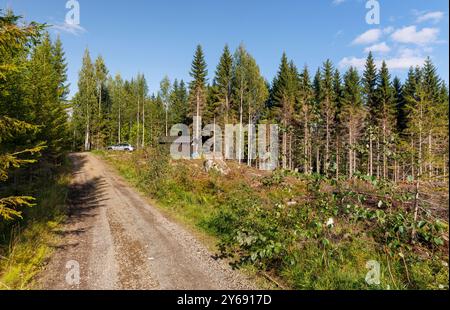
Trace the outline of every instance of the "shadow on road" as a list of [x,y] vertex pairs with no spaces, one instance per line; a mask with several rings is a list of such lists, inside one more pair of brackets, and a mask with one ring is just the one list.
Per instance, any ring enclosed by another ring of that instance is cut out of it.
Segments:
[[[101,177],[97,177],[86,180],[82,177],[84,173],[84,169],[87,162],[86,158],[80,155],[72,154],[70,157],[73,163],[73,170],[76,171],[73,175],[75,182],[70,185],[68,196],[66,201],[67,209],[67,218],[63,225],[64,229],[54,232],[62,237],[74,236],[74,237],[86,234],[93,227],[89,225],[84,224],[91,222],[86,220],[86,218],[93,218],[97,217],[99,208],[103,207],[106,200],[104,190],[107,185],[105,180]],[[68,247],[75,247],[79,244],[67,242],[69,243],[53,247],[59,249],[64,249]]]

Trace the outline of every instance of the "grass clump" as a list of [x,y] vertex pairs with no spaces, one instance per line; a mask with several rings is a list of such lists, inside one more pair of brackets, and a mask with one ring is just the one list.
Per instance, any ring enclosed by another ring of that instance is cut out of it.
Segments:
[[33,288],[36,275],[40,272],[53,251],[52,246],[58,238],[54,231],[64,222],[66,212],[65,205],[69,182],[70,182],[69,165],[67,162],[52,178],[36,183],[26,192],[34,192],[33,196],[36,197],[36,205],[32,208],[24,210],[23,216],[23,220],[19,220],[10,222],[0,222],[0,289],[28,289]]

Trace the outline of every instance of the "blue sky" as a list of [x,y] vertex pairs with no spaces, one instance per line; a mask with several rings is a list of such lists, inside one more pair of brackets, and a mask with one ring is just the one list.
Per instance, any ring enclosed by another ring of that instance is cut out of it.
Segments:
[[72,27],[65,22],[67,0],[0,0],[0,8],[11,8],[26,19],[55,25],[50,30],[53,35],[60,35],[64,45],[69,66],[69,78],[72,96],[76,91],[77,78],[84,49],[88,47],[93,58],[100,54],[104,57],[111,74],[119,73],[125,78],[130,78],[137,73],[145,73],[151,92],[157,91],[161,79],[167,74],[171,79],[178,78],[189,80],[189,71],[195,45],[203,44],[211,80],[225,42],[234,50],[242,41],[256,59],[264,76],[270,81],[276,73],[283,50],[300,67],[307,63],[313,73],[328,57],[343,71],[350,65],[361,67],[369,50],[373,50],[377,60],[386,59],[393,74],[404,78],[409,66],[420,64],[426,56],[432,57],[440,74],[448,84],[449,30],[449,12],[447,0],[379,0],[381,12],[381,21],[379,25],[366,24],[366,0],[192,0],[131,0],[125,1],[109,0],[78,0],[80,7],[80,27]]

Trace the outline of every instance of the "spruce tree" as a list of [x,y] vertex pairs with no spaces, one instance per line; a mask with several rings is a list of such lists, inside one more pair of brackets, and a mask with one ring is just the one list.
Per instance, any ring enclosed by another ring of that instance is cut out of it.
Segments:
[[388,176],[388,156],[393,151],[389,148],[393,142],[392,137],[395,127],[395,112],[396,108],[394,98],[394,94],[390,74],[385,62],[383,61],[377,80],[376,101],[376,105],[375,112],[377,116],[379,131],[381,135],[381,139],[382,149],[381,153],[382,157],[382,175],[385,180]]
[[95,72],[96,94],[98,104],[95,107],[94,112],[94,117],[95,123],[93,124],[95,135],[95,147],[98,149],[102,147],[104,143],[105,135],[106,137],[105,128],[106,124],[104,115],[106,115],[106,94],[107,90],[105,85],[107,78],[108,74],[108,70],[105,64],[104,60],[102,56],[98,56],[94,63],[95,68]]
[[424,117],[422,102],[420,98],[422,94],[421,87],[421,72],[419,67],[413,68],[411,67],[408,73],[408,76],[403,89],[403,99],[405,102],[405,113],[407,117],[407,122],[405,134],[408,135],[409,152],[411,161],[410,162],[410,176],[414,178],[422,174],[422,169],[418,162],[421,161],[422,147],[422,142]]
[[[137,125],[138,130],[137,133],[136,142],[137,148],[145,148],[146,142],[146,109],[147,103],[148,87],[146,79],[144,74],[138,74],[136,78],[136,99],[138,103],[137,121],[138,127]],[[139,132],[139,128],[141,128],[141,132]],[[140,125],[142,121],[142,127]],[[169,102],[170,105],[170,99]]]
[[55,69],[59,87],[58,93],[61,101],[66,101],[69,93],[69,85],[67,82],[67,71],[68,67],[66,59],[65,54],[60,37],[58,36],[53,46],[52,52],[54,60],[54,67]]
[[228,45],[225,45],[224,49],[215,73],[216,74],[214,82],[217,88],[217,99],[223,106],[224,124],[227,124],[229,120],[230,108],[230,103],[232,92],[233,65],[233,58],[230,52]]
[[375,110],[376,100],[377,74],[377,70],[373,56],[372,52],[370,52],[366,60],[365,68],[363,74],[362,80],[363,84],[363,92],[365,104],[371,112],[374,108]]
[[412,102],[416,97],[417,87],[418,87],[416,77],[416,73],[413,67],[410,67],[409,71],[408,72],[406,80],[402,88],[402,94],[401,99],[403,106],[403,112],[405,119],[401,122],[405,124],[404,125],[403,131],[404,133],[408,126],[408,110],[407,106],[408,102]]
[[320,102],[319,106],[321,118],[323,122],[323,126],[322,130],[325,141],[324,168],[324,172],[327,177],[330,166],[331,144],[336,107],[335,102],[335,96],[333,84],[333,78],[334,70],[332,62],[328,59],[323,65],[321,74],[322,78],[320,82]]
[[448,177],[449,141],[449,91],[447,85],[442,81],[439,91],[438,105],[436,109],[436,138],[435,151],[439,157],[435,165],[439,170],[441,176]]
[[269,92],[265,80],[261,75],[259,67],[256,62],[256,61],[251,55],[247,54],[246,69],[248,92],[246,96],[247,105],[248,127],[248,146],[247,150],[248,158],[247,164],[251,167],[253,159],[256,159],[256,144],[253,143],[256,139],[255,133],[252,129],[261,115],[261,111],[264,107],[269,95]]
[[[18,75],[23,76],[22,72],[25,68],[19,60],[26,61],[23,57],[28,50],[28,47],[33,45],[40,37],[42,26],[35,23],[25,24],[19,25],[19,17],[10,12],[4,14],[0,13],[0,122],[0,182],[4,182],[8,180],[9,175],[11,168],[19,168],[24,165],[33,163],[36,160],[30,158],[30,155],[41,152],[44,147],[43,145],[34,145],[27,147],[17,143],[17,137],[27,135],[32,136],[40,130],[37,126],[25,121],[16,119],[15,116],[24,117],[24,109],[16,111],[16,113],[20,111],[20,115],[11,115],[10,106],[6,104],[13,98],[9,97],[15,93],[10,91],[20,82],[11,78]],[[27,195],[20,196],[16,196],[0,197],[0,219],[7,220],[11,220],[22,217],[21,207],[32,207],[34,198]]]
[[347,149],[348,153],[347,162],[348,175],[351,179],[357,170],[358,161],[357,154],[357,148],[358,140],[360,136],[360,132],[363,125],[363,121],[365,114],[360,83],[360,78],[356,69],[351,67],[344,76],[344,84],[342,100],[342,105],[340,118],[346,130],[347,138]]
[[191,111],[192,111],[191,115],[196,117],[196,121],[194,125],[194,152],[195,156],[198,156],[200,151],[200,145],[201,141],[196,140],[201,137],[201,126],[200,119],[205,102],[206,98],[206,89],[207,67],[203,52],[201,45],[198,45],[195,53],[191,68],[190,75],[193,79],[190,84],[190,93],[191,101],[194,107]]
[[245,47],[241,44],[235,52],[233,62],[233,102],[234,104],[233,109],[234,114],[238,115],[239,130],[237,142],[238,145],[237,150],[237,155],[239,163],[241,163],[243,159],[244,153],[243,145],[244,143],[243,138],[244,127],[243,129],[245,103],[246,103],[245,97],[248,90],[247,65],[248,59],[248,55]]
[[312,130],[314,111],[313,109],[314,93],[313,87],[311,83],[309,71],[306,65],[303,70],[300,78],[299,95],[299,103],[300,107],[301,115],[300,117],[303,129],[303,156],[302,160],[303,164],[303,172],[306,174],[310,174],[312,171]]
[[36,46],[32,53],[30,61],[29,78],[30,85],[29,92],[29,97],[34,111],[33,116],[33,123],[42,127],[37,137],[37,141],[46,141],[47,147],[44,153],[45,156],[41,159],[41,163],[47,162],[51,164],[58,164],[67,146],[66,140],[67,132],[67,115],[66,110],[67,106],[64,100],[65,85],[66,81],[65,63],[61,46],[54,46],[51,41],[49,34],[46,33],[41,43]]
[[108,87],[110,92],[111,98],[111,114],[110,118],[112,123],[110,127],[113,131],[112,136],[117,138],[112,139],[111,144],[122,143],[123,137],[123,133],[122,128],[124,123],[125,107],[124,103],[125,97],[124,82],[120,74],[116,74],[116,76],[108,82]]
[[[372,52],[369,52],[366,62],[362,80],[363,84],[363,90],[364,102],[369,112],[369,116],[367,120],[368,136],[369,147],[368,154],[368,172],[369,176],[373,176],[374,164],[374,139],[376,138],[377,126],[376,101],[377,68],[376,67]],[[377,168],[379,164],[377,160]]]
[[340,133],[340,114],[342,106],[342,101],[343,91],[341,77],[340,73],[338,69],[336,69],[333,78],[334,100],[335,109],[335,113],[334,117],[335,121],[335,137],[334,141],[335,157],[335,162],[334,167],[336,178],[338,178],[340,173],[341,155],[341,147],[342,141]]
[[167,137],[169,134],[169,111],[171,108],[171,104],[170,95],[172,91],[171,88],[171,82],[170,80],[166,75],[160,83],[160,89],[159,94],[158,94],[162,101],[164,107],[165,115],[165,136]]
[[86,49],[83,58],[82,67],[79,73],[78,88],[78,93],[74,101],[74,108],[77,115],[78,126],[83,128],[84,136],[84,150],[88,151],[91,150],[92,142],[93,121],[95,117],[94,113],[98,104],[96,95],[97,91],[97,85],[95,75],[95,69],[90,56],[88,48]]
[[296,69],[289,61],[285,53],[283,53],[278,72],[272,87],[273,109],[278,122],[281,126],[281,130],[283,134],[282,139],[282,148],[281,152],[283,169],[287,169],[289,162],[289,154],[288,150],[289,138],[291,131],[291,127],[293,118],[295,101],[295,91],[297,90],[298,74]]
[[322,74],[320,68],[318,68],[315,75],[313,80],[314,100],[313,108],[315,117],[314,116],[313,132],[314,140],[318,142],[314,144],[314,150],[312,150],[315,154],[315,169],[316,173],[321,174],[321,155],[320,153],[323,146],[323,138],[321,137],[322,129],[321,131],[322,122],[320,114],[321,92],[321,86]]
[[172,119],[174,124],[187,124],[187,117],[189,108],[188,95],[184,81],[182,79],[179,83],[176,78],[172,87],[171,102],[171,113]]
[[427,151],[424,160],[426,163],[429,179],[434,175],[434,162],[438,160],[435,156],[435,151],[436,137],[439,130],[438,125],[440,122],[439,117],[441,113],[439,113],[440,103],[439,105],[440,97],[440,93],[441,81],[436,72],[436,68],[429,57],[426,60],[422,70],[422,81],[421,86],[424,95],[423,99],[425,102],[425,111],[426,124],[425,128]]
[[395,77],[393,81],[394,101],[395,101],[396,111],[396,118],[397,132],[401,135],[406,127],[405,103],[403,95],[403,86],[399,78]]

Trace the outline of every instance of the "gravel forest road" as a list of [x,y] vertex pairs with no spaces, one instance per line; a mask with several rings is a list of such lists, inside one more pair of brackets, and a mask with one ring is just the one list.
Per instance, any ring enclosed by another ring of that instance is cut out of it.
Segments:
[[[73,179],[68,198],[69,216],[61,231],[61,242],[55,246],[56,250],[38,280],[38,287],[44,289],[72,290],[83,289],[93,290],[136,289],[141,290],[178,289],[206,290],[251,289],[255,288],[250,279],[237,271],[231,269],[226,262],[214,259],[212,254],[190,233],[179,225],[169,220],[132,188],[110,167],[97,157],[89,153],[74,153],[69,156],[74,166]],[[73,272],[77,270],[75,265],[79,265],[79,282]]]

